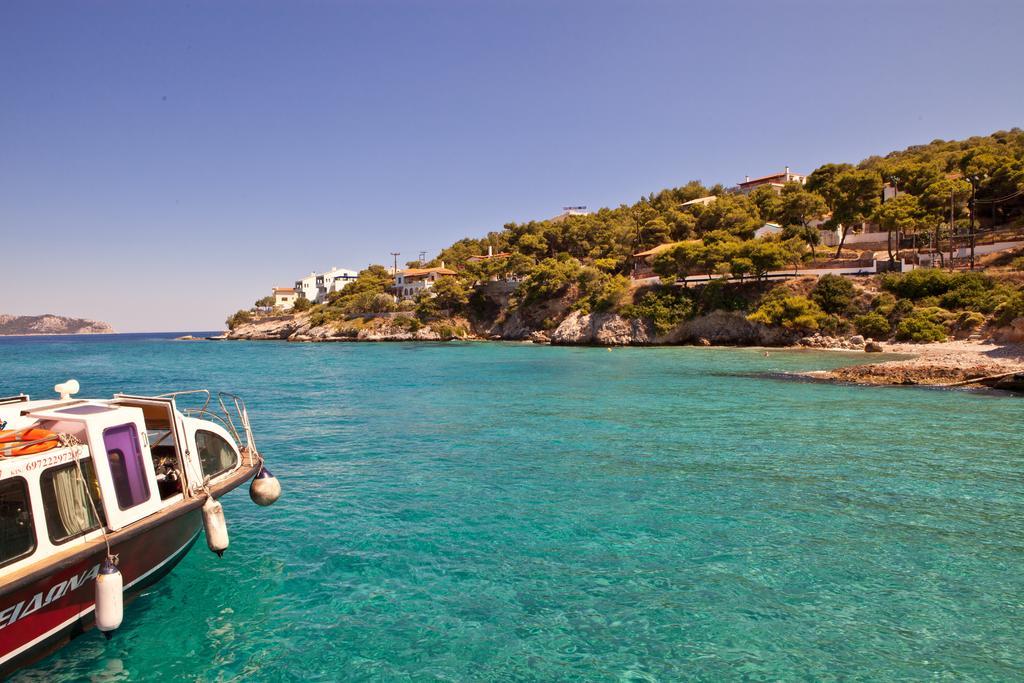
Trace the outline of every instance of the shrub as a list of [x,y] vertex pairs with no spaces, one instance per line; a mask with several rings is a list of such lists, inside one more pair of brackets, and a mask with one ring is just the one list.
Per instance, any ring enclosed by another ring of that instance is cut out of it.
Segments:
[[291,311],[298,313],[304,312],[312,308],[314,304],[308,299],[301,296],[296,298]]
[[873,299],[870,303],[870,308],[875,312],[882,316],[889,316],[893,311],[897,303],[896,297],[887,292],[882,292]]
[[946,293],[952,287],[953,274],[934,268],[920,268],[902,274],[890,273],[882,276],[881,281],[882,288],[901,297],[915,300],[930,296],[938,296]]
[[849,310],[855,295],[855,288],[850,280],[839,275],[828,274],[820,277],[811,292],[811,297],[824,311],[834,314],[840,314]]
[[341,324],[336,329],[335,334],[340,337],[353,339],[357,337],[359,329],[355,326],[350,324]]
[[854,319],[854,325],[859,335],[875,340],[882,340],[887,338],[891,332],[891,326],[887,319],[877,312],[872,312],[859,316]]
[[519,285],[518,292],[523,304],[527,305],[551,299],[564,293],[579,278],[581,269],[579,262],[575,259],[570,258],[561,260],[553,258],[549,258],[540,262],[523,282]]
[[766,296],[757,310],[748,316],[749,320],[769,325],[779,326],[796,331],[806,332],[815,331],[819,329],[826,316],[817,303],[803,296],[790,294],[781,289],[776,289]]
[[1016,291],[1009,295],[1005,301],[996,309],[996,324],[1000,326],[1005,326],[1010,324],[1014,319],[1024,317],[1024,292],[1020,291]]
[[575,308],[585,313],[596,311],[601,312],[616,309],[629,291],[629,279],[621,275],[611,275],[594,267],[586,266],[581,269],[578,279],[579,289],[579,298],[575,304]]
[[748,309],[748,302],[741,296],[741,289],[733,284],[720,281],[712,281],[697,289],[696,313],[705,314],[715,310],[735,311]]
[[392,319],[393,326],[406,331],[414,333],[421,329],[424,325],[419,319],[412,317],[400,317]]
[[650,320],[659,334],[666,334],[679,324],[693,315],[694,305],[687,291],[682,289],[670,286],[662,286],[644,292],[634,303],[621,307],[620,314],[626,317]]
[[325,324],[329,321],[329,317],[323,307],[318,307],[311,311],[308,317],[309,324],[313,327],[319,327]]
[[432,324],[432,328],[443,340],[458,339],[466,336],[467,332],[464,327],[441,322]]
[[907,299],[901,299],[896,301],[890,313],[890,318],[893,322],[897,322],[913,312],[914,308],[913,303]]
[[960,273],[953,278],[950,289],[939,299],[939,305],[947,309],[961,309],[991,313],[1003,297],[1001,289],[996,287],[992,279],[979,273]]
[[962,311],[953,324],[956,330],[963,331],[972,331],[977,329],[984,325],[986,319],[984,315],[975,311]]
[[348,315],[389,312],[395,310],[396,305],[392,296],[382,293],[370,291],[364,291],[337,301],[337,307],[344,313]]
[[844,336],[848,334],[850,330],[850,323],[842,317],[835,315],[829,314],[822,317],[819,322],[819,329],[824,334],[832,336]]
[[248,323],[253,320],[253,316],[251,312],[243,309],[238,311],[227,318],[225,322],[229,330],[233,330],[240,325]]
[[902,320],[897,326],[895,335],[897,340],[921,343],[943,341],[949,337],[945,323],[949,317],[949,312],[937,307],[931,307],[922,309],[916,309]]

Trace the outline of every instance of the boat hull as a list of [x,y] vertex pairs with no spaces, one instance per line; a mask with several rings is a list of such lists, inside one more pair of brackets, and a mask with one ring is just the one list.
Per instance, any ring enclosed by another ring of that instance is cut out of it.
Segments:
[[[93,627],[95,606],[95,580],[100,564],[106,556],[106,548],[101,538],[64,559],[7,581],[0,588],[0,676],[6,676],[15,670],[44,657]],[[124,583],[124,598],[126,604],[163,577],[184,557],[199,537],[202,526],[201,507],[204,498],[186,501],[128,528],[110,535],[112,552],[119,557],[119,567]],[[247,480],[256,472],[251,467],[213,489],[216,498]]]

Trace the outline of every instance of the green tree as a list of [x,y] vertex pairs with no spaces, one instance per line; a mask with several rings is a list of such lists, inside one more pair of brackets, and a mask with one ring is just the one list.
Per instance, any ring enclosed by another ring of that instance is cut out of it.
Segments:
[[462,313],[469,300],[469,293],[461,280],[453,276],[442,277],[427,291],[432,294],[434,301],[441,310],[448,310],[453,316]]
[[699,241],[688,241],[679,244],[660,253],[654,258],[653,271],[665,280],[673,280],[677,277],[684,276],[695,271],[704,263],[706,250],[705,245]]
[[769,293],[754,312],[747,316],[749,320],[768,325],[779,326],[799,332],[810,332],[818,329],[827,316],[814,301],[779,288]]
[[789,225],[783,229],[782,236],[783,240],[789,240],[796,239],[805,244],[811,249],[811,255],[812,259],[816,259],[816,248],[821,242],[821,237],[818,229],[805,225]]
[[566,293],[570,286],[577,282],[581,268],[579,261],[572,257],[560,259],[548,258],[537,264],[516,290],[522,303],[527,305],[551,299]]
[[269,295],[259,299],[255,301],[255,306],[259,308],[270,308],[275,306],[276,301],[274,295]]
[[702,234],[720,230],[730,233],[736,237],[747,239],[751,238],[754,232],[762,223],[758,209],[746,195],[723,195],[714,202],[702,208],[698,216],[696,225],[698,233]]
[[830,224],[842,226],[840,242],[837,249],[836,258],[840,257],[849,228],[852,224],[865,221],[870,217],[880,202],[882,182],[878,174],[870,171],[848,170],[835,175],[835,197]]
[[372,265],[358,273],[356,278],[340,290],[331,293],[328,298],[328,305],[348,311],[352,309],[363,309],[353,312],[380,312],[365,310],[365,306],[380,306],[371,303],[374,296],[379,294],[384,295],[390,290],[394,282],[394,277],[388,269],[380,265]]
[[840,314],[847,313],[850,309],[856,292],[852,282],[847,278],[837,275],[828,274],[819,278],[811,292],[811,297],[825,312],[833,314]]
[[891,326],[888,320],[883,316],[875,312],[871,312],[854,318],[854,324],[857,331],[862,336],[875,340],[886,340],[891,332]]
[[962,217],[966,209],[966,205],[971,193],[971,187],[967,181],[957,178],[943,178],[926,187],[919,199],[923,214],[923,218],[934,226],[932,239],[935,251],[940,255],[940,264],[944,265],[943,253],[941,249],[941,229],[944,224],[948,226],[948,231],[951,236],[958,218]]
[[791,262],[791,252],[781,242],[766,240],[753,240],[745,243],[740,253],[750,261],[753,267],[752,271],[757,279],[763,279],[769,271],[782,269]]
[[806,190],[817,194],[823,198],[829,210],[834,211],[840,199],[841,194],[837,180],[840,175],[854,170],[853,166],[847,163],[833,164],[834,163],[825,164],[814,171],[808,176],[805,186]]
[[877,206],[872,216],[873,220],[887,232],[887,240],[888,254],[890,262],[896,260],[893,251],[893,233],[902,234],[915,232],[923,223],[924,213],[916,196],[906,193],[902,193]]
[[225,322],[229,330],[233,330],[239,326],[251,322],[253,319],[251,312],[243,309],[238,311],[227,318]]
[[769,185],[763,185],[757,187],[748,195],[751,201],[757,208],[760,220],[764,222],[780,222],[783,204],[782,197],[776,192],[775,188]]
[[798,183],[787,183],[782,190],[779,223],[785,226],[793,225],[800,226],[806,226],[808,222],[827,213],[828,207],[821,195],[807,190]]
[[291,310],[296,313],[299,313],[307,311],[313,307],[313,302],[303,296],[300,296],[295,299]]

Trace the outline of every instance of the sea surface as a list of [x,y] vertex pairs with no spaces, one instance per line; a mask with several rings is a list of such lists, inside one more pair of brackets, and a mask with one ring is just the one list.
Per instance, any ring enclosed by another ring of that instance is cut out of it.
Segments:
[[866,388],[783,381],[758,374],[824,368],[861,361],[864,355],[706,348],[593,349],[493,343],[292,344],[273,342],[176,342],[166,335],[0,338],[0,392],[51,396],[53,384],[74,376],[86,397],[210,386],[245,396],[261,450],[285,488],[277,506],[258,509],[241,488],[224,498],[232,545],[220,560],[200,541],[173,573],[126,609],[124,624],[109,643],[95,630],[15,678],[21,681],[301,681],[312,680],[453,681],[1000,680],[1024,679],[1024,400],[1005,396],[907,388]]

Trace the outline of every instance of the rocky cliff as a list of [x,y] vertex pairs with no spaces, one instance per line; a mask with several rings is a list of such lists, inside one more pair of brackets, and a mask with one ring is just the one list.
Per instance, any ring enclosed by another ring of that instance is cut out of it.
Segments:
[[[524,315],[518,309],[495,322],[475,327],[463,318],[450,318],[422,324],[410,315],[394,314],[390,316],[315,323],[308,314],[284,315],[264,318],[238,326],[227,334],[229,339],[311,341],[445,341],[455,339],[483,339],[550,343],[558,345],[591,345],[612,346],[672,344],[786,346],[797,344],[802,336],[788,330],[752,322],[739,312],[718,311],[686,321],[665,334],[657,334],[651,323],[645,320],[626,318],[614,313],[584,313],[546,308],[541,315]],[[543,330],[553,320],[561,320],[551,331]]]
[[628,319],[613,313],[582,314],[576,311],[567,316],[550,335],[551,344],[582,345],[606,345],[697,344],[774,346],[785,346],[795,344],[801,336],[783,328],[771,327],[748,320],[741,312],[715,311],[709,314],[686,321],[663,335],[656,334],[649,322],[639,319]]
[[88,319],[72,318],[48,314],[36,316],[18,316],[6,314],[0,314],[0,335],[45,335],[68,334],[107,334],[114,333],[113,329],[108,323]]
[[459,317],[424,323],[408,316],[361,318],[339,321],[321,321],[318,325],[307,313],[269,317],[238,326],[226,334],[229,339],[303,341],[314,342],[375,341],[446,341],[454,339],[471,339],[476,337],[470,330],[469,322]]

